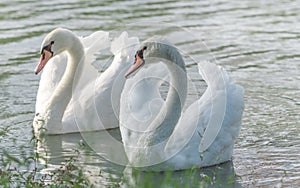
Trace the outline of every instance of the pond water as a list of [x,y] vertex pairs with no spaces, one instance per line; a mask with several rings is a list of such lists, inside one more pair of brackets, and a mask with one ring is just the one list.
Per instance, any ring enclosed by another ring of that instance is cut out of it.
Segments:
[[[123,29],[136,34],[143,39],[154,34],[175,35],[178,30],[163,24],[165,22],[187,30],[200,38],[201,40],[187,40],[181,35],[179,39],[172,42],[180,48],[189,50],[189,54],[196,55],[202,51],[194,47],[202,40],[206,45],[210,51],[209,56],[214,57],[217,63],[225,68],[234,80],[245,88],[245,110],[243,116],[243,125],[235,146],[233,161],[216,167],[196,170],[191,173],[183,171],[175,172],[170,175],[172,179],[180,181],[181,185],[201,181],[204,175],[213,179],[213,183],[221,183],[230,186],[268,186],[272,187],[291,186],[298,187],[300,183],[300,78],[299,72],[300,68],[300,1],[279,0],[271,1],[250,0],[246,1],[225,1],[221,0],[205,1],[158,1],[154,0],[146,1],[88,1],[72,0],[67,2],[62,0],[42,1],[27,0],[29,1],[2,0],[0,4],[0,44],[1,48],[0,57],[0,155],[5,150],[16,157],[23,153],[32,151],[32,120],[34,116],[35,97],[38,87],[40,76],[36,76],[33,71],[39,59],[39,50],[43,37],[55,27],[65,27],[83,36],[98,30],[111,31],[116,34]],[[127,176],[130,181],[140,183],[149,178],[159,183],[162,173],[133,176],[129,176],[125,168],[111,163],[100,157],[88,147],[79,147],[83,136],[79,134],[46,137],[45,151],[47,150],[50,166],[40,173],[46,173],[56,166],[62,164],[72,156],[77,158],[78,163],[90,180],[98,185],[118,185],[123,176]],[[159,25],[155,27],[147,26],[148,22],[161,22],[161,27],[168,28],[160,34]],[[189,64],[188,70],[198,69],[196,64]],[[91,133],[90,137],[101,137],[101,133]],[[111,135],[119,136],[118,130],[112,130]]]

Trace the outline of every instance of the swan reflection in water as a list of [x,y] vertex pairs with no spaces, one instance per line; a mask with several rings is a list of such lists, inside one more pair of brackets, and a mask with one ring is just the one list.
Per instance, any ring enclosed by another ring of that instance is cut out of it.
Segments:
[[[185,170],[160,172],[145,172],[121,165],[113,163],[105,158],[105,156],[110,155],[109,150],[109,145],[105,144],[107,136],[111,136],[120,141],[121,140],[120,131],[117,129],[112,129],[107,131],[101,131],[85,133],[78,133],[59,135],[45,135],[39,145],[38,151],[43,155],[47,154],[48,169],[46,169],[41,173],[48,173],[64,164],[71,158],[75,159],[74,165],[75,165],[82,169],[89,181],[97,186],[107,186],[111,185],[125,187],[151,185],[151,187],[166,186],[186,186],[190,187],[197,186],[218,186],[241,187],[236,176],[234,169],[233,162],[231,161],[210,167]],[[118,155],[118,157],[126,159],[124,148]],[[96,143],[90,147],[90,143]],[[102,143],[97,146],[97,143]],[[125,154],[122,156],[122,152]],[[45,161],[40,162],[45,163]]]

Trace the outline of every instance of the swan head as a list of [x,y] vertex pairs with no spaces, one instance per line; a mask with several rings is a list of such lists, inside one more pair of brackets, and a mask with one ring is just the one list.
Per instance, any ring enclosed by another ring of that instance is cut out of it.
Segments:
[[50,59],[60,53],[66,50],[67,50],[67,48],[72,46],[73,42],[72,37],[74,34],[69,30],[61,28],[57,28],[49,33],[44,39],[41,46],[41,50],[40,52],[41,54],[39,63],[35,69],[35,74],[38,74],[45,66]]
[[147,49],[147,46],[144,46],[144,47],[136,52],[135,56],[135,60],[133,64],[130,68],[126,73],[125,76],[126,78],[130,75],[136,71],[143,65],[144,65],[145,61],[144,60],[144,55],[143,55],[145,50]]
[[133,64],[128,70],[125,74],[126,78],[135,72],[146,63],[154,63],[157,61],[147,61],[147,58],[151,57],[155,57],[164,59],[171,60],[181,57],[177,50],[169,41],[162,37],[158,36],[155,36],[143,42],[143,43],[138,51],[136,52],[135,56],[135,60]]

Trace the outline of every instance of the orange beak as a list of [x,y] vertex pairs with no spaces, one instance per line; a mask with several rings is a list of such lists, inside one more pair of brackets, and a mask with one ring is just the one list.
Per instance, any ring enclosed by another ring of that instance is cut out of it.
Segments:
[[52,53],[47,50],[44,49],[41,55],[39,64],[37,66],[34,71],[35,73],[36,74],[37,74],[44,68],[47,63],[51,58],[53,55]]
[[144,64],[144,59],[141,58],[137,55],[136,55],[134,64],[130,67],[128,71],[126,72],[125,77],[126,78],[134,72]]
[[125,79],[126,78],[138,69],[143,65],[145,61],[144,62],[143,55],[145,49],[146,51],[147,47],[148,46],[144,46],[143,49],[137,51],[135,57],[135,62],[133,64],[126,73],[125,75]]

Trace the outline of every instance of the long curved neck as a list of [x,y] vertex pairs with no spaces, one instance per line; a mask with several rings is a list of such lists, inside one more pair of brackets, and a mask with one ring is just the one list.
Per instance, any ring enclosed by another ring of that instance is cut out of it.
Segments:
[[[83,46],[78,37],[74,36],[71,35],[73,41],[73,45],[66,50],[68,53],[68,60],[66,69],[64,74],[61,80],[54,91],[49,101],[48,106],[46,110],[46,112],[48,116],[48,123],[50,122],[54,124],[56,125],[54,126],[59,126],[59,129],[61,129],[61,121],[66,108],[71,99],[72,95],[72,88],[74,85],[74,79],[77,69],[78,66],[83,59],[84,57],[84,51]],[[49,127],[46,129],[57,129],[57,127]]]
[[148,128],[144,135],[139,139],[139,144],[146,145],[154,145],[162,142],[169,138],[173,131],[181,115],[182,108],[185,103],[187,92],[187,78],[184,61],[182,57],[175,47],[168,45],[159,43],[154,46],[157,52],[155,56],[159,57],[164,59],[164,63],[166,64],[168,69],[170,73],[170,82],[168,94],[165,103],[161,109],[158,115]]

